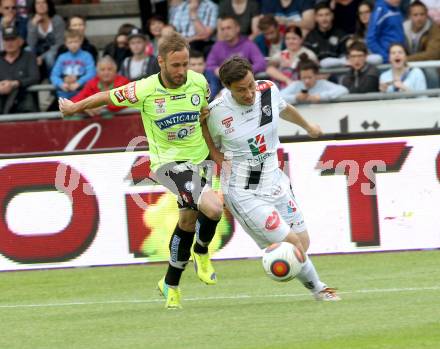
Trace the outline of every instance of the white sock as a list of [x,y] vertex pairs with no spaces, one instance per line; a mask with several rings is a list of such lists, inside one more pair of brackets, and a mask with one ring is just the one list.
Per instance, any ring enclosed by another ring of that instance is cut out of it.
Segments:
[[313,293],[321,292],[326,286],[323,282],[320,281],[318,274],[309,256],[307,256],[307,259],[301,271],[296,277],[303,285]]

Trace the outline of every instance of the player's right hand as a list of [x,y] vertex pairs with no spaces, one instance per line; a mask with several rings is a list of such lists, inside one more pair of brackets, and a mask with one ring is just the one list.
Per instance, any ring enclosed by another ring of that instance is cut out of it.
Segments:
[[209,116],[209,108],[207,107],[202,107],[200,111],[200,115],[199,119],[200,123],[206,122],[205,121]]
[[75,114],[74,105],[76,104],[68,99],[59,97],[61,98],[58,99],[59,105],[59,109],[62,114],[63,118],[65,116],[70,116],[74,114]]

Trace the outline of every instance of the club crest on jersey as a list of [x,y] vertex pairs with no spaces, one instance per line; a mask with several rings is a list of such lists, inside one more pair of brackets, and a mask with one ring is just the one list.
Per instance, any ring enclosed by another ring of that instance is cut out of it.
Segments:
[[191,102],[194,106],[198,106],[200,103],[200,96],[197,94],[193,94],[191,97]]
[[155,99],[154,101],[156,108],[156,113],[164,113],[166,112],[165,107],[165,98],[157,98],[159,99]]
[[139,101],[136,95],[136,84],[137,83],[133,82],[124,87],[124,95],[127,100],[131,103],[134,104],[138,102]]
[[263,105],[262,111],[266,116],[270,117],[272,114],[271,106],[269,105],[265,105],[264,107]]
[[264,135],[260,134],[259,134],[253,138],[251,138],[247,140],[248,144],[253,156],[257,156],[265,152],[266,152],[266,147]]
[[163,130],[179,124],[189,123],[194,122],[198,122],[199,116],[199,112],[184,112],[182,113],[178,113],[172,114],[161,119],[157,120],[154,121],[157,126],[161,130]]

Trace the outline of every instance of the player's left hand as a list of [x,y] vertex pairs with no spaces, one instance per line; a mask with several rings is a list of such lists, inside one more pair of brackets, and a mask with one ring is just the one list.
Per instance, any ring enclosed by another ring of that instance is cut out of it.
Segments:
[[199,119],[200,123],[206,122],[204,121],[207,119],[209,115],[209,108],[207,107],[202,107],[200,111],[200,117]]
[[319,125],[318,124],[310,123],[309,127],[306,130],[311,138],[317,138],[321,135],[323,134],[323,133]]

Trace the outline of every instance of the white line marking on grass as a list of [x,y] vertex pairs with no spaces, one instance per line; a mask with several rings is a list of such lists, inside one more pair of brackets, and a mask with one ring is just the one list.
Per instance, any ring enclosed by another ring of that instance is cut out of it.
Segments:
[[[120,304],[152,303],[163,302],[163,298],[156,299],[147,299],[119,300],[97,301],[72,302],[54,303],[28,304],[8,304],[0,305],[0,309],[23,308],[52,307],[74,306],[95,305]],[[238,299],[269,298],[292,297],[310,297],[310,293],[303,293],[299,294],[250,295],[242,294],[243,295],[220,296],[184,298],[185,301],[200,301]],[[381,289],[369,289],[338,292],[340,294],[374,293],[412,292],[415,291],[433,291],[440,290],[440,286],[434,286],[430,287],[397,288]]]

